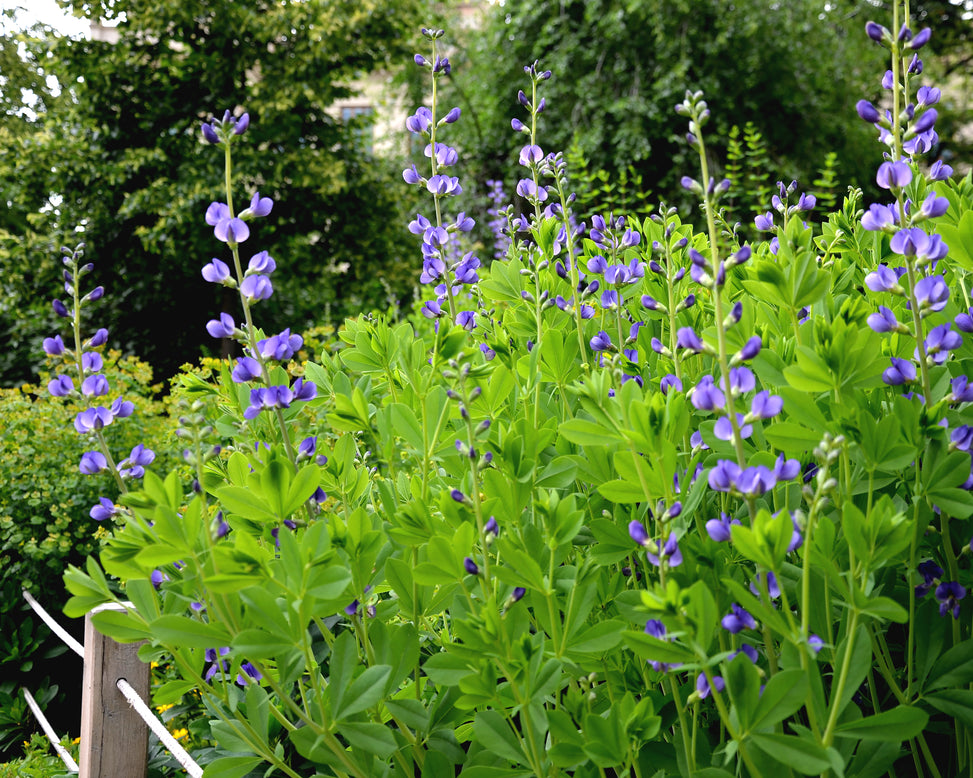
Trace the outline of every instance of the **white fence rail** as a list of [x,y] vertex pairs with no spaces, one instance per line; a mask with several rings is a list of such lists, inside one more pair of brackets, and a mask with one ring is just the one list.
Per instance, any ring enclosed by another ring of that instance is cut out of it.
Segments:
[[80,749],[79,764],[74,762],[28,690],[22,689],[29,706],[52,745],[70,772],[78,772],[82,778],[143,778],[147,773],[147,750],[148,728],[154,733],[191,778],[202,778],[203,771],[168,731],[144,700],[149,694],[149,666],[137,658],[138,645],[116,643],[95,630],[91,617],[96,610],[86,616],[84,646],[61,627],[25,589],[23,595],[28,604],[62,641],[84,660]]

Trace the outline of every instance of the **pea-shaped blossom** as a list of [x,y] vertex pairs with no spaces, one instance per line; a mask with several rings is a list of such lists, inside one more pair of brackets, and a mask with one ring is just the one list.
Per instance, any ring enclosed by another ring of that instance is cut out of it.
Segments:
[[[657,619],[651,619],[646,622],[644,632],[652,637],[661,640],[673,640],[667,634],[666,628],[663,622]],[[653,660],[648,660],[648,664],[657,672],[665,673],[671,669],[676,669],[680,667],[681,663],[664,663]]]
[[207,209],[205,216],[206,223],[214,227],[214,235],[220,241],[232,245],[244,242],[249,238],[250,230],[246,223],[238,217],[232,217],[228,205],[220,202],[213,202]]
[[867,287],[871,290],[877,292],[892,292],[896,294],[902,294],[903,290],[899,283],[899,277],[894,270],[883,264],[879,264],[875,271],[866,275],[864,280]]
[[116,505],[108,498],[101,497],[96,505],[91,508],[89,514],[91,518],[97,521],[104,521],[116,515],[119,511]]
[[[925,340],[925,346],[927,359],[938,365],[945,362],[950,352],[962,345],[962,336],[957,332],[951,330],[952,322],[947,322],[932,329],[928,334]],[[915,358],[919,358],[918,347],[915,351]]]
[[589,344],[593,351],[606,351],[614,349],[610,336],[604,331],[599,331],[597,335],[590,340]]
[[95,397],[107,395],[109,391],[109,385],[105,376],[101,374],[89,375],[82,383],[81,388],[82,394],[88,397]]
[[103,369],[104,363],[103,359],[100,353],[96,352],[86,352],[82,354],[82,369],[85,374],[100,372]]
[[731,526],[735,524],[739,525],[741,522],[737,519],[733,519],[727,514],[722,511],[720,517],[708,520],[705,525],[707,533],[712,540],[716,542],[727,542],[731,540]]
[[226,263],[217,258],[213,258],[210,262],[203,267],[201,272],[204,279],[209,282],[222,284],[230,278],[230,268]]
[[249,206],[243,211],[239,215],[241,219],[245,220],[256,217],[265,217],[271,213],[273,205],[273,200],[268,197],[261,197],[259,192],[255,192],[251,199]]
[[63,397],[71,394],[74,390],[74,384],[71,378],[66,375],[58,375],[48,383],[47,387],[50,394],[57,397]]
[[866,213],[862,216],[861,221],[862,227],[868,231],[885,231],[894,227],[898,222],[898,215],[894,206],[877,204],[872,204]]
[[935,191],[930,191],[920,207],[918,215],[921,219],[936,218],[942,216],[948,211],[950,204],[947,198],[938,196]]
[[52,338],[45,338],[43,342],[43,348],[45,353],[50,356],[58,356],[63,354],[65,350],[65,346],[60,335],[57,335]]
[[867,318],[867,323],[872,330],[878,333],[895,332],[902,331],[904,327],[900,325],[891,309],[885,306],[880,306],[877,312],[870,314]]
[[884,189],[899,189],[908,185],[912,179],[912,169],[907,163],[900,161],[887,161],[880,164],[876,177],[876,181],[879,186]]
[[783,405],[783,400],[780,396],[772,395],[766,390],[762,390],[755,395],[751,402],[750,418],[755,419],[769,419],[775,417],[781,412]]
[[280,333],[269,338],[263,339],[257,342],[257,348],[261,356],[265,359],[272,359],[278,361],[283,361],[291,359],[303,344],[303,338],[299,335],[291,333],[289,327]]
[[942,583],[935,589],[935,596],[939,604],[939,612],[940,616],[944,616],[948,613],[952,613],[953,619],[958,619],[960,611],[960,601],[966,596],[967,590],[956,581]]
[[735,493],[745,496],[760,496],[773,488],[778,480],[772,471],[763,465],[741,468],[734,462],[730,460],[721,460],[709,471],[708,480],[710,488],[716,491]]
[[745,629],[757,629],[757,623],[753,616],[747,611],[736,603],[731,603],[731,612],[722,618],[721,623],[724,629],[733,634],[737,634]]
[[207,332],[214,338],[233,338],[236,331],[235,323],[233,317],[226,313],[222,313],[219,319],[210,320],[206,325]]
[[[729,370],[729,378],[730,392],[735,398],[752,390],[755,388],[755,379],[754,375],[750,369],[746,367],[734,367]],[[726,391],[726,386],[725,382],[721,377],[720,384],[720,388]]]
[[111,424],[114,419],[112,412],[104,407],[99,406],[89,408],[78,413],[75,419],[74,425],[77,431],[82,434],[87,434],[101,429]]
[[699,382],[690,392],[690,399],[693,405],[699,410],[713,410],[723,408],[726,402],[724,393],[720,389],[715,386],[713,377],[709,375],[704,375]]
[[887,385],[895,386],[910,383],[916,380],[917,373],[915,364],[910,361],[894,357],[891,358],[892,365],[883,372],[882,379]]
[[[704,673],[700,673],[697,677],[695,685],[696,689],[696,693],[700,699],[704,699],[709,696],[711,692],[711,687]],[[712,689],[718,693],[723,691],[725,687],[725,680],[717,674],[713,679]]]
[[251,302],[258,300],[265,300],[271,297],[273,293],[273,287],[270,279],[266,275],[258,274],[246,276],[240,286],[240,293]]
[[233,381],[240,383],[244,383],[259,378],[262,374],[259,362],[254,357],[242,357],[237,359],[237,363],[231,374]]
[[941,311],[946,306],[951,291],[942,276],[927,276],[919,280],[915,285],[914,292],[920,311],[924,314]]
[[661,566],[664,558],[668,567],[677,567],[682,563],[683,557],[678,545],[678,540],[675,532],[671,532],[669,537],[660,549],[657,543],[651,543],[646,553],[646,557],[650,563],[656,566]]
[[247,275],[254,274],[260,274],[269,275],[275,271],[277,266],[275,261],[266,250],[257,253],[251,257],[248,263]]
[[144,467],[152,463],[155,458],[155,454],[152,450],[147,448],[142,444],[137,444],[131,451],[129,456],[124,460],[118,464],[118,472],[125,478],[141,478],[144,474]]
[[934,262],[945,257],[948,252],[948,246],[943,243],[939,235],[929,235],[920,228],[911,228],[901,230],[894,235],[890,242],[890,247],[893,252],[908,257],[914,256],[919,262]]
[[[721,416],[717,421],[714,428],[714,434],[718,439],[731,442],[734,438],[732,426],[730,419],[726,416]],[[752,425],[744,423],[744,415],[738,413],[736,415],[740,438],[745,439],[751,436],[753,431]]]
[[963,375],[952,378],[951,385],[952,392],[949,396],[949,401],[955,403],[962,402],[973,402],[973,385],[970,385],[968,377]]
[[91,451],[83,453],[79,465],[79,469],[81,473],[89,475],[96,474],[105,470],[108,466],[107,460],[103,453],[99,451]]

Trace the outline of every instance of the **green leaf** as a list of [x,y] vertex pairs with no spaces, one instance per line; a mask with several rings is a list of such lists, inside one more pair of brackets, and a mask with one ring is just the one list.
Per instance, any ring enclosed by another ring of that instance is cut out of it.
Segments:
[[216,496],[226,511],[252,520],[271,521],[276,520],[276,516],[266,502],[258,497],[251,489],[240,486],[227,486],[217,490]]
[[436,684],[442,686],[457,686],[462,679],[476,672],[469,667],[468,661],[459,656],[445,652],[441,652],[430,657],[422,665],[423,672]]
[[573,654],[579,654],[592,653],[601,654],[608,651],[621,643],[623,634],[626,630],[626,624],[619,620],[609,620],[593,625],[571,639],[567,649]]
[[593,421],[581,418],[575,418],[562,423],[558,428],[558,432],[570,442],[584,446],[612,446],[620,442],[621,438],[615,431]]
[[263,762],[262,758],[246,756],[233,756],[219,758],[206,765],[203,774],[203,778],[242,778]]
[[946,687],[958,687],[973,682],[973,639],[967,639],[951,648],[938,658],[929,674],[925,687],[929,691]]
[[270,633],[260,629],[252,628],[243,630],[232,639],[232,646],[244,656],[257,659],[270,658],[295,648],[294,642],[285,635],[278,633]]
[[687,664],[695,661],[695,656],[692,651],[673,642],[658,639],[643,632],[631,631],[624,633],[623,638],[626,644],[642,659],[669,664]]
[[378,703],[384,695],[391,671],[390,665],[376,665],[367,669],[352,683],[343,696],[345,703],[333,711],[333,715],[338,719],[346,718],[364,710]]
[[767,683],[752,716],[750,727],[754,729],[772,726],[798,711],[803,706],[808,687],[808,677],[804,671],[795,669],[780,672],[773,676]]
[[153,638],[153,631],[145,627],[140,620],[126,612],[121,612],[113,610],[102,610],[92,615],[92,621],[96,629],[103,634],[120,643],[132,643]]
[[776,734],[761,734],[752,734],[749,742],[776,760],[798,772],[805,775],[817,775],[831,768],[831,761],[825,749],[795,736]]
[[946,689],[933,693],[924,695],[923,700],[938,710],[959,721],[966,727],[973,729],[973,690],[967,689]]
[[231,645],[231,636],[222,625],[211,622],[204,622],[183,616],[171,615],[164,615],[152,621],[149,626],[152,635],[165,645],[198,648],[215,648]]
[[645,492],[641,485],[628,481],[620,479],[615,479],[598,485],[597,490],[604,497],[612,502],[626,504],[646,502],[649,497]]
[[384,725],[372,723],[342,722],[339,726],[339,731],[355,749],[359,749],[366,754],[373,754],[384,760],[388,760],[398,748],[392,731]]
[[836,727],[835,734],[841,737],[892,742],[901,742],[914,737],[922,732],[928,722],[928,714],[918,708],[905,706],[898,707],[864,718],[844,723]]
[[477,712],[473,724],[473,737],[489,751],[509,761],[519,764],[527,764],[518,739],[505,718],[497,711],[490,710]]

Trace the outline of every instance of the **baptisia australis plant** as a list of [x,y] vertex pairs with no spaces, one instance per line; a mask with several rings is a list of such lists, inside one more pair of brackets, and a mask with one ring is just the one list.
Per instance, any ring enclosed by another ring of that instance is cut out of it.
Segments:
[[[679,104],[701,172],[683,184],[700,199],[700,231],[665,204],[650,219],[605,212],[581,225],[572,219],[569,170],[562,157],[542,149],[543,88],[556,75],[529,63],[512,128],[524,142],[512,159],[520,210],[496,207],[510,242],[490,264],[453,249],[474,225],[466,214],[445,214],[461,184],[450,172],[459,155],[442,141],[459,110],[440,112],[442,77],[450,71],[439,30],[423,31],[430,50],[414,60],[431,75],[433,101],[408,119],[408,129],[426,139],[426,162],[407,169],[404,180],[432,194],[431,208],[410,226],[423,243],[416,270],[431,293],[406,323],[365,315],[344,323],[335,349],[298,366],[299,335],[255,330],[251,312],[273,293],[277,261],[251,245],[273,204],[258,193],[239,211],[230,196],[206,210],[221,252],[203,267],[204,280],[239,292],[239,307],[214,318],[206,329],[242,349],[211,384],[186,376],[176,390],[193,403],[182,427],[195,477],[144,475],[141,490],[118,499],[130,511],[100,558],[136,609],[97,623],[123,640],[146,640],[145,658],[171,657],[182,679],[158,692],[164,702],[195,688],[206,707],[199,733],[214,742],[209,773],[275,770],[285,775],[656,776],[963,774],[969,770],[973,652],[968,613],[973,426],[969,417],[972,320],[956,236],[973,206],[973,187],[921,162],[936,94],[915,89],[924,33],[911,33],[899,9],[891,33],[877,36],[901,60],[887,80],[889,115],[860,108],[881,130],[880,173],[889,200],[863,209],[856,191],[818,226],[805,223],[815,195],[783,181],[756,225],[770,239],[744,243],[719,212],[729,191],[705,136],[710,108],[698,93]],[[68,576],[73,612],[112,598],[95,563]],[[202,130],[225,153],[248,138],[246,117],[227,115]]]
[[[108,330],[100,327],[91,336],[85,336],[82,321],[87,306],[104,297],[104,287],[97,286],[82,294],[82,279],[94,270],[93,262],[83,263],[84,243],[74,249],[62,248],[63,275],[67,304],[60,299],[53,300],[53,309],[59,317],[68,319],[71,324],[71,337],[67,345],[60,334],[45,339],[43,345],[45,353],[61,363],[61,371],[48,382],[48,391],[55,397],[79,398],[85,407],[76,414],[74,427],[91,448],[80,456],[79,471],[91,476],[107,471],[111,473],[120,493],[127,493],[129,482],[143,477],[145,467],[154,461],[155,453],[141,444],[136,445],[127,457],[116,463],[103,430],[117,420],[132,416],[135,404],[120,395],[109,401],[111,387],[104,373],[104,359],[100,350],[108,341]],[[97,521],[103,521],[117,515],[122,510],[111,498],[101,497],[98,504],[91,508],[90,516]]]

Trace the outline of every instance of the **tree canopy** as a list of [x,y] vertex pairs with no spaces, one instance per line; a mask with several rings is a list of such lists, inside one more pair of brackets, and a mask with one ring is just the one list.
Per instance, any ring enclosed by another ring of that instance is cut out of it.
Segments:
[[[540,0],[530,3],[508,3],[494,10],[484,31],[471,36],[464,57],[457,57],[452,80],[458,92],[453,96],[472,118],[458,126],[466,158],[484,179],[503,174],[523,140],[510,131],[510,117],[524,118],[515,94],[526,83],[521,67],[536,60],[554,76],[545,86],[547,106],[538,141],[546,151],[567,150],[575,142],[593,167],[616,173],[632,168],[655,194],[678,198],[678,179],[692,166],[685,163],[684,125],[672,111],[687,89],[702,90],[713,112],[707,134],[715,155],[722,161],[730,128],[752,122],[766,141],[775,177],[810,184],[829,152],[835,152],[840,184],[865,183],[873,174],[876,150],[874,129],[862,122],[848,122],[857,100],[879,93],[885,52],[863,34],[864,21],[881,10],[865,0],[825,3],[820,0],[641,0]],[[934,22],[960,24],[953,4],[944,2],[919,4],[916,14],[917,28]],[[943,46],[956,38],[944,32]]]

